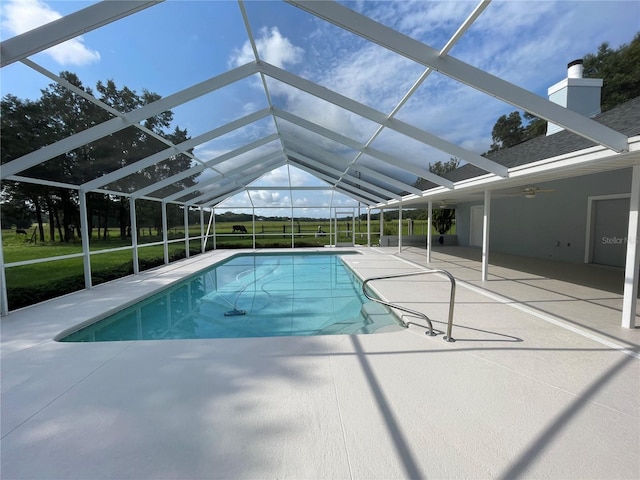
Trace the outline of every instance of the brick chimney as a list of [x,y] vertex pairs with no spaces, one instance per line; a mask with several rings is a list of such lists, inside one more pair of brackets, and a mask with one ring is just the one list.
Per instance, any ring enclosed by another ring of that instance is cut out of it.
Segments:
[[[583,60],[579,59],[573,61],[568,64],[567,78],[548,88],[548,97],[550,101],[588,117],[591,117],[601,112],[601,90],[603,83],[602,79],[583,78]],[[563,130],[563,128],[552,123],[547,123],[547,136]]]

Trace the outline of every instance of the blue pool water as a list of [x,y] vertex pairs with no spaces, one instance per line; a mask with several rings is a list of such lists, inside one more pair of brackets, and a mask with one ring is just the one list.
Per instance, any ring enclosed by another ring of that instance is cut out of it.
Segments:
[[313,254],[252,254],[236,256],[109,317],[69,335],[60,341],[77,342],[165,339],[256,337],[372,333],[399,323],[385,307],[367,300],[362,294],[360,283],[352,272],[345,267],[338,254]]

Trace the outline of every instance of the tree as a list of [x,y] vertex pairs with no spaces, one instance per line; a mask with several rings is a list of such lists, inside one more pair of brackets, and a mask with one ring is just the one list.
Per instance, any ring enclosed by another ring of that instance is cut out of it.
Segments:
[[[583,61],[583,74],[585,78],[599,78],[604,79],[601,96],[601,110],[606,111],[616,106],[640,95],[640,33],[637,33],[630,45],[623,44],[616,51],[610,48],[608,43],[601,44],[596,53],[585,55]],[[515,111],[507,115],[502,115],[495,123],[492,132],[492,145],[487,153],[491,153],[517,144],[546,133],[546,121],[524,111],[524,118],[528,123],[524,126],[519,111]]]
[[[432,220],[434,228],[442,235],[451,229],[455,218],[455,209],[441,209],[432,210]],[[439,176],[444,176],[449,172],[454,170],[460,166],[460,159],[452,157],[449,161],[445,162],[439,161],[429,165],[429,171]],[[428,211],[425,209],[418,209],[415,215],[417,219],[423,219],[428,217]],[[418,178],[414,184],[415,187],[424,189],[428,181],[422,178]]]
[[508,115],[501,115],[493,127],[492,132],[492,137],[493,143],[490,148],[489,152],[492,152],[500,150],[504,148],[508,148],[522,142],[525,135],[525,130],[522,124],[522,120],[519,111],[514,111]]
[[[55,83],[42,90],[42,96],[38,101],[23,100],[10,95],[2,99],[0,115],[2,121],[3,141],[1,145],[1,162],[6,163],[30,152],[102,123],[113,117],[110,113],[59,84]],[[155,137],[160,135],[176,145],[189,139],[188,132],[177,127],[170,131],[174,116],[170,110],[144,120],[143,124],[153,135],[131,126],[32,167],[24,172],[25,176],[71,184],[80,185],[138,161],[168,148],[167,144]],[[8,182],[6,197],[8,202],[29,200],[33,205],[36,217],[43,218],[42,212],[48,211],[50,219],[50,229],[56,221],[61,232],[61,240],[69,241],[73,236],[74,226],[79,225],[78,191],[56,187],[41,187],[30,183]],[[104,187],[117,192],[130,193],[141,187],[149,185],[189,168],[192,160],[188,154],[176,153],[167,159],[117,181]],[[126,235],[129,222],[128,203],[123,196],[107,194],[95,194],[88,197],[89,225],[91,230],[94,216],[102,227],[109,225],[112,218],[117,220],[122,238]],[[158,100],[160,96],[146,90],[140,95],[126,87],[119,89],[113,80],[97,83],[97,99],[122,112],[128,112]],[[83,86],[79,78],[71,72],[62,72],[60,76],[76,87],[94,96],[92,90]],[[176,191],[195,185],[195,175],[171,185]]]
[[616,106],[640,95],[640,33],[637,33],[631,43],[622,45],[616,50],[611,49],[608,43],[602,43],[595,54],[588,54],[583,57],[583,75],[588,78],[599,78],[604,79],[601,97],[601,111],[606,111]]
[[[0,115],[2,138],[0,145],[0,159],[3,164],[37,149],[54,142],[57,136],[56,126],[43,107],[41,101],[22,100],[12,95],[6,95],[0,103]],[[40,241],[45,241],[43,207],[45,198],[50,195],[48,187],[12,181],[4,181],[3,186],[3,216],[8,207],[19,210],[28,209],[33,211],[33,217],[37,221]],[[37,178],[46,178],[46,172],[33,166],[30,171],[35,172]]]
[[[442,235],[449,231],[451,228],[455,219],[455,209],[440,208],[433,211],[432,214],[432,220],[434,228]],[[439,176],[443,176],[447,173],[458,168],[460,161],[458,158],[451,157],[450,160],[445,163],[439,161],[429,165],[429,171]]]

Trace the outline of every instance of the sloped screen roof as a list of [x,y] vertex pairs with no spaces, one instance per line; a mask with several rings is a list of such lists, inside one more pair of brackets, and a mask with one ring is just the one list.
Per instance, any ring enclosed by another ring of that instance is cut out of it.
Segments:
[[[53,21],[3,40],[1,45],[4,86],[23,84],[34,92],[53,83],[98,112],[92,125],[77,124],[62,137],[13,158],[3,158],[2,178],[207,207],[223,204],[256,207],[310,203],[314,192],[327,191],[343,198],[339,203],[358,202],[371,207],[411,196],[415,200],[428,194],[412,186],[419,176],[432,182],[432,192],[453,192],[454,181],[429,173],[429,163],[455,157],[498,179],[510,177],[507,166],[479,155],[490,142],[491,124],[500,114],[516,108],[553,122],[607,150],[611,155],[628,150],[627,135],[551,103],[538,93],[558,77],[525,79],[516,56],[533,45],[527,35],[534,31],[527,22],[564,22],[560,13],[587,7],[582,2],[526,4],[515,2],[362,2],[188,2],[156,1],[56,2],[61,13],[37,1],[28,3],[50,11]],[[94,89],[94,84],[112,79],[117,87],[158,94],[141,105],[112,105]],[[538,42],[549,50],[535,61],[566,65],[565,52],[551,51],[552,33]],[[62,65],[77,72],[83,88],[76,87],[55,71]],[[169,110],[174,114],[165,129],[154,128],[151,120]],[[67,172],[64,156],[77,158],[77,168]],[[4,23],[17,6],[18,1],[4,6]],[[471,46],[483,42],[484,55],[473,55]],[[98,64],[110,67],[105,79]],[[96,45],[110,45],[108,50],[96,51]],[[506,47],[521,42],[521,50]]]

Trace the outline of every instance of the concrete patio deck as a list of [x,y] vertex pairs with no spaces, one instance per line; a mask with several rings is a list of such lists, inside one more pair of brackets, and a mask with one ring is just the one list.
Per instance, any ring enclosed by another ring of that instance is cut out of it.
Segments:
[[[15,312],[2,319],[2,479],[132,479],[289,478],[293,479],[492,478],[548,478],[565,479],[640,478],[640,330],[620,328],[621,294],[501,266],[492,268],[490,282],[479,282],[479,263],[459,250],[435,251],[430,267],[448,269],[459,279],[452,343],[424,335],[425,328],[417,324],[398,332],[351,336],[113,342],[77,344],[54,342],[56,334],[99,313],[129,302],[232,254],[220,250]],[[432,275],[376,281],[374,286],[384,297],[428,314],[442,333],[447,316],[449,281]],[[363,278],[384,274],[415,271],[426,263],[424,249],[362,248],[363,255],[346,257],[346,262]]]

